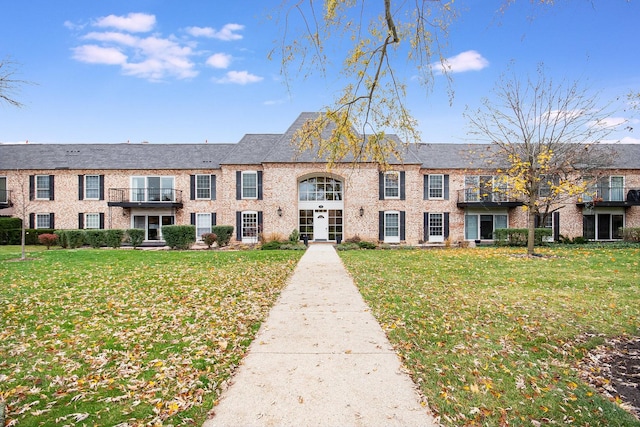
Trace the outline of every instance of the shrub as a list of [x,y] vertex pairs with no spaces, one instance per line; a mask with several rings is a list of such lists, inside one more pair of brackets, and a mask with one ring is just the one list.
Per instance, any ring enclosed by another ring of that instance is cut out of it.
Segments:
[[355,236],[348,238],[345,241],[345,243],[356,243],[356,244],[360,242],[361,240],[362,239],[358,236],[360,235],[355,235]]
[[347,242],[336,245],[336,250],[340,251],[353,250],[357,250],[361,247],[357,244],[359,243],[351,242]]
[[271,241],[269,242],[263,243],[261,247],[262,250],[274,250],[281,249],[282,243],[278,241]]
[[360,241],[356,244],[362,249],[376,249],[377,247],[377,245],[375,243],[367,241]]
[[95,249],[105,245],[105,237],[104,230],[98,229],[90,229],[85,231],[85,242]]
[[58,230],[53,234],[56,234],[58,236],[58,240],[59,244],[62,248],[66,248],[68,247],[67,234],[63,231],[65,230]]
[[[0,230],[0,243],[7,245],[21,245],[22,231],[20,227],[16,229]],[[25,245],[39,245],[38,236],[42,234],[53,234],[55,230],[51,229],[25,229]]]
[[293,229],[293,230],[289,236],[288,240],[292,243],[298,243],[300,240],[300,234],[298,230],[297,229]]
[[623,227],[625,228],[621,228],[621,233],[625,242],[640,242],[640,227],[630,228],[632,227]]
[[212,227],[212,232],[218,236],[217,242],[220,247],[227,246],[229,243],[233,234],[234,226],[221,225]]
[[110,229],[105,231],[104,242],[107,246],[115,249],[120,247],[122,243],[124,235],[124,230],[118,229]]
[[300,242],[296,242],[298,243],[284,243],[280,245],[280,249],[283,250],[303,250],[303,251],[307,249],[307,246]]
[[202,240],[208,247],[210,249],[212,245],[216,242],[218,236],[214,233],[204,233],[202,236]]
[[170,225],[162,227],[162,234],[166,243],[170,248],[181,249],[188,249],[195,241],[195,226],[191,225]]
[[45,233],[38,236],[39,243],[46,246],[48,251],[49,250],[51,246],[55,245],[57,243],[58,237],[56,234]]
[[143,242],[145,234],[145,230],[141,229],[133,228],[134,229],[130,229],[126,230],[127,239],[130,244],[135,248],[139,247]]
[[65,235],[64,239],[66,239],[67,247],[73,249],[78,248],[84,245],[85,241],[85,234],[83,230],[60,230]]
[[[494,232],[494,244],[501,246],[526,246],[528,239],[528,229],[524,228],[520,229],[510,228],[505,229],[496,229]],[[535,245],[539,245],[543,243],[543,237],[552,236],[552,230],[548,228],[536,228],[534,238]]]
[[19,218],[15,217],[11,217],[3,218],[5,217],[1,218],[0,219],[0,230],[4,230],[21,229],[22,227],[22,220]]

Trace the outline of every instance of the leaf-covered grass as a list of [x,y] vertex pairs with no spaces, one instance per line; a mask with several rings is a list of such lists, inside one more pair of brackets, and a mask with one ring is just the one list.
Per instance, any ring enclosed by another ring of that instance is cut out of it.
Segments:
[[30,426],[43,425],[201,425],[218,396],[222,385],[231,375],[302,254],[294,251],[228,251],[168,252],[121,250],[46,250],[35,252],[29,247],[29,261],[12,261],[20,256],[20,247],[0,248],[0,402],[6,401],[8,425]]
[[610,426],[639,426],[639,422],[613,402],[604,399],[580,380],[574,364],[606,336],[640,334],[640,248],[564,248],[540,249],[545,258],[522,258],[522,250],[487,248],[420,251],[350,251],[339,253],[362,293],[429,402],[431,408],[446,426],[536,426],[543,425]]

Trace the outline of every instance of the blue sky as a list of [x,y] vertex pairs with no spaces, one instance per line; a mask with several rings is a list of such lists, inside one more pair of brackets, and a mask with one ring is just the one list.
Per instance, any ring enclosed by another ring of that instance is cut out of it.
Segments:
[[[163,143],[236,142],[246,133],[283,133],[301,111],[317,111],[331,102],[341,82],[337,69],[329,69],[325,80],[317,75],[308,79],[294,78],[287,88],[280,73],[280,61],[266,58],[281,34],[281,23],[267,17],[280,5],[281,0],[186,1],[154,0],[66,1],[29,0],[4,2],[0,19],[0,57],[20,63],[20,78],[36,84],[23,86],[15,97],[26,106],[19,109],[0,104],[0,143],[33,142],[41,143],[140,142]],[[558,80],[578,81],[597,93],[603,104],[619,98],[612,121],[626,121],[638,131],[616,133],[614,138],[640,143],[640,125],[624,106],[627,93],[640,90],[640,0],[559,0],[554,8],[533,8],[528,0],[517,0],[503,15],[496,11],[505,0],[459,0],[454,4],[461,9],[461,17],[452,25],[446,54],[453,68],[451,86],[443,76],[436,75],[433,88],[428,92],[411,78],[416,71],[408,65],[398,70],[408,83],[408,107],[418,120],[423,142],[467,142],[465,107],[476,109],[511,65],[518,73],[534,75],[538,64],[544,63],[547,74]],[[449,91],[454,92],[453,105],[449,101]]]

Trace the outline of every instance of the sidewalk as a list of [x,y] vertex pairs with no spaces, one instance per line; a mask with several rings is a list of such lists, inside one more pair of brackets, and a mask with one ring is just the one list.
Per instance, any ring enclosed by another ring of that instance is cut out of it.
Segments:
[[204,427],[231,426],[436,426],[426,407],[421,405],[413,383],[406,373],[402,372],[400,362],[381,328],[372,315],[334,249],[332,245],[311,245],[300,261],[282,294],[259,331],[243,363],[232,380],[233,384],[222,394],[219,405],[214,408],[215,417],[205,422]]

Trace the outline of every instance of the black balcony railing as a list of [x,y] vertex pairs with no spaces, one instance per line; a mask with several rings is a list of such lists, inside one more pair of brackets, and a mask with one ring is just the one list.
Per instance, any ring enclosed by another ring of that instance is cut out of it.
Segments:
[[12,206],[11,195],[12,191],[10,190],[0,190],[0,208],[6,208]]
[[182,207],[182,191],[174,189],[164,188],[110,188],[109,195],[108,206],[134,207]]
[[525,203],[511,196],[505,190],[493,190],[473,188],[468,188],[463,190],[458,190],[457,195],[457,205],[462,208],[465,207],[481,206],[488,207],[512,207],[521,206]]
[[583,195],[578,200],[577,205],[582,206],[620,207],[629,206],[636,206],[640,205],[640,188],[628,188],[621,186],[597,186],[591,191]]

